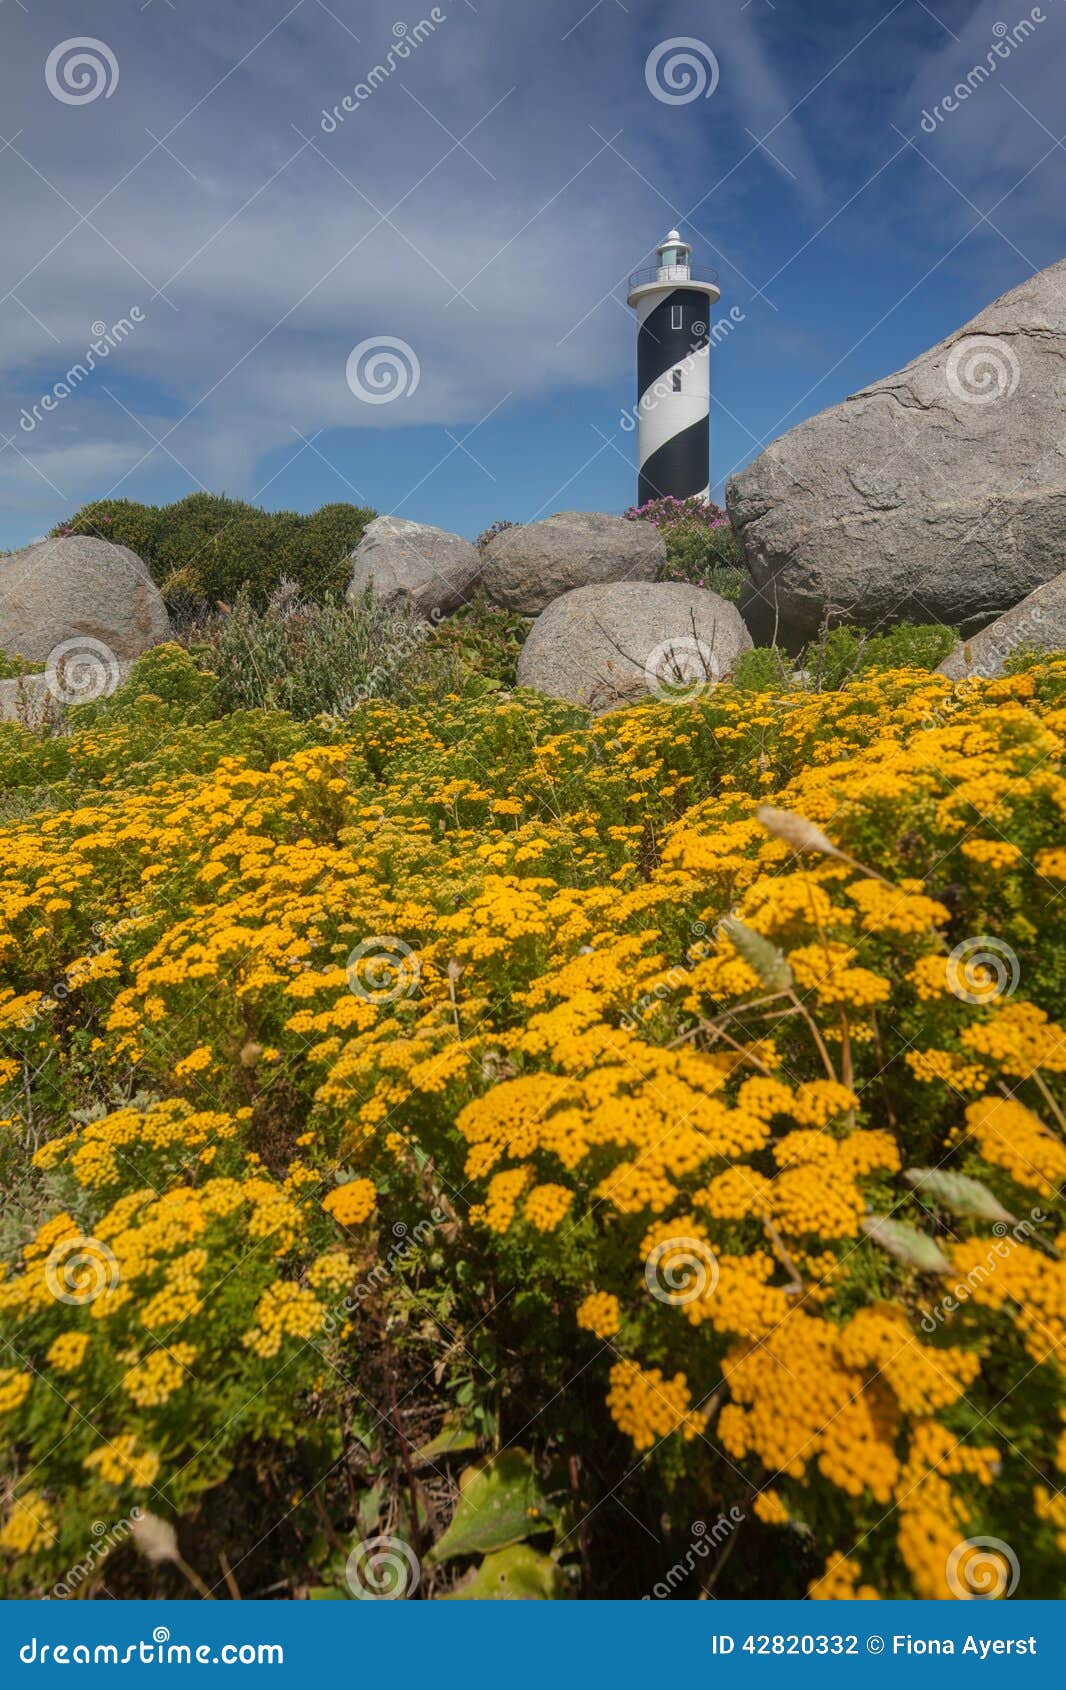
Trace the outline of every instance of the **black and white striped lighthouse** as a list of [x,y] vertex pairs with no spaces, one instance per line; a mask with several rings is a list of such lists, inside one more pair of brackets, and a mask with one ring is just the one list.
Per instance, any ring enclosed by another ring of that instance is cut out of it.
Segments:
[[692,276],[691,246],[673,229],[656,250],[656,264],[629,277],[628,304],[636,310],[638,319],[638,504],[667,495],[709,497],[710,310],[721,294],[712,273],[706,280]]

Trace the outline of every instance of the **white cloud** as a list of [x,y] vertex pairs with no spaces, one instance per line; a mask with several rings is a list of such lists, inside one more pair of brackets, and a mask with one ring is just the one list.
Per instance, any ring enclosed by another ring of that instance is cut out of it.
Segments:
[[[67,106],[49,95],[42,67],[55,42],[86,31],[84,7],[62,0],[41,12],[5,12],[0,98],[6,134],[22,131],[0,160],[9,232],[1,260],[0,363],[5,376],[2,430],[42,473],[38,476],[10,447],[0,455],[0,485],[19,509],[61,515],[43,474],[74,504],[112,487],[131,497],[178,472],[163,451],[150,451],[149,429],[202,482],[250,494],[262,456],[320,428],[391,429],[475,420],[510,390],[515,403],[607,383],[630,367],[633,325],[607,297],[673,216],[663,197],[684,209],[710,184],[703,162],[716,124],[742,121],[760,133],[787,112],[792,97],[769,65],[748,13],[713,14],[722,92],[696,110],[660,107],[643,86],[644,55],[673,24],[683,34],[687,7],[605,4],[563,40],[588,5],[444,2],[447,17],[332,135],[318,123],[395,43],[396,1],[304,0],[183,0],[178,8],[103,7],[92,21],[121,66],[113,97]],[[404,337],[418,353],[423,379],[404,405],[361,406],[345,384],[345,360],[355,342],[377,333]],[[28,437],[17,420],[87,347],[94,321],[112,322],[139,304],[146,319],[106,364]],[[816,189],[814,165],[796,122],[786,119],[769,143],[805,191]],[[696,223],[713,233],[739,182],[699,211]],[[622,129],[615,146],[635,169],[596,139]],[[363,194],[392,219],[382,227]],[[107,399],[111,386],[135,417]],[[161,283],[176,310],[152,293]],[[496,106],[461,146],[455,142]],[[409,12],[410,29],[430,8]]]

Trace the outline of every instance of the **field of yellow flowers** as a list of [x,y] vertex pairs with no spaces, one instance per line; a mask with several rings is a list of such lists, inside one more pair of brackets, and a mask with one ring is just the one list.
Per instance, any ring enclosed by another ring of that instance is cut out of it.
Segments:
[[406,1594],[947,1596],[1060,1594],[1066,1563],[1066,1219],[1066,1035],[1059,1023],[1066,987],[1066,661],[1050,659],[1002,680],[958,685],[919,671],[887,671],[826,694],[751,694],[726,685],[595,719],[545,699],[491,690],[412,708],[368,702],[346,721],[212,712],[212,679],[175,646],[145,657],[121,694],[77,710],[72,733],[47,739],[0,725],[2,1180],[0,1564],[5,1594],[350,1594],[352,1553],[383,1541],[401,1551]]

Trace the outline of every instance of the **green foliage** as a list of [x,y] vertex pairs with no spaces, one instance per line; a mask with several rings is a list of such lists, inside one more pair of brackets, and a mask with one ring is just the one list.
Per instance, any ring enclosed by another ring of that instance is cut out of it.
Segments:
[[565,1575],[552,1557],[536,1551],[530,1545],[522,1543],[486,1556],[470,1578],[443,1598],[447,1600],[553,1600],[565,1597],[567,1592]]
[[665,530],[663,534],[667,549],[667,558],[660,575],[661,580],[687,582],[717,593],[731,602],[737,602],[748,577],[739,544],[731,527],[726,523],[716,527],[692,524]]
[[257,609],[247,588],[239,592],[232,607],[218,613],[197,629],[196,654],[216,676],[219,710],[282,709],[304,719],[324,713],[343,717],[367,697],[397,697],[430,628],[407,612],[386,609],[369,596],[353,605],[332,600],[319,604],[301,599],[292,583],[284,582],[263,610]]
[[817,640],[811,642],[797,659],[777,647],[758,647],[743,654],[733,666],[732,683],[746,691],[836,691],[862,674],[895,669],[933,671],[958,642],[954,630],[938,624],[918,625],[903,623],[877,635],[849,625],[823,629]]
[[143,558],[158,586],[171,600],[201,603],[231,602],[244,587],[253,603],[263,607],[284,578],[294,581],[302,595],[316,601],[343,591],[350,573],[348,557],[374,512],[340,502],[328,505],[309,515],[270,511],[221,495],[196,493],[168,507],[153,507],[126,500],[105,500],[89,503],[53,532],[57,534],[91,534],[131,548]]
[[25,674],[42,672],[45,667],[44,663],[28,661],[16,654],[9,654],[0,650],[0,679],[13,679]]
[[195,631],[195,655],[217,678],[215,701],[218,713],[249,709],[284,710],[304,720],[324,713],[342,718],[368,699],[408,700],[417,697],[474,694],[514,686],[518,651],[527,626],[521,618],[477,600],[437,627],[404,608],[385,607],[368,594],[353,604],[331,600],[320,604],[302,599],[291,582],[284,582],[262,611],[242,589],[233,605],[201,623]]
[[627,519],[648,522],[659,530],[667,549],[667,557],[659,579],[689,583],[715,592],[731,602],[737,602],[749,577],[741,548],[724,510],[714,503],[695,497],[681,500],[668,496],[628,509],[624,514]]
[[871,634],[855,627],[841,626],[824,631],[805,651],[799,665],[810,673],[813,690],[836,690],[854,676],[868,671],[894,669],[915,669],[932,671],[958,643],[955,631],[941,624],[915,625],[904,622],[883,633]]
[[471,674],[483,676],[503,687],[515,686],[517,658],[529,627],[527,620],[516,613],[497,608],[480,595],[453,615],[440,623],[427,641],[426,652],[438,657],[447,657]]
[[731,678],[732,684],[741,690],[752,693],[785,692],[792,690],[796,684],[794,678],[795,662],[779,647],[757,647],[744,653],[733,662]]
[[529,1457],[522,1449],[509,1448],[480,1468],[467,1468],[461,1476],[459,1500],[450,1524],[426,1557],[432,1565],[457,1557],[486,1554],[512,1546],[551,1525],[536,1469]]

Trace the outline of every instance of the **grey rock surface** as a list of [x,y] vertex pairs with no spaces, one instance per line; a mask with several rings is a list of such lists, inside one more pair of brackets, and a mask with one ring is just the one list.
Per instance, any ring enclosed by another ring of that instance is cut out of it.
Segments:
[[494,604],[534,617],[555,599],[575,589],[600,583],[619,582],[653,582],[666,557],[666,545],[654,525],[597,512],[567,511],[536,522],[511,528],[496,536],[484,550],[483,587]]
[[381,516],[370,521],[351,556],[352,573],[346,596],[351,603],[360,600],[369,588],[382,603],[396,605],[406,604],[423,617],[447,613],[458,608],[470,598],[479,582],[482,558],[474,545],[460,536],[440,528],[390,516]]
[[521,651],[517,671],[518,684],[600,712],[653,695],[695,696],[729,674],[738,655],[751,648],[751,639],[735,606],[713,593],[684,583],[604,583],[578,588],[553,601],[536,620]]
[[171,628],[166,608],[142,561],[128,549],[88,535],[50,539],[0,559],[0,649],[33,661],[47,661],[61,644],[101,649],[115,660],[133,659],[170,636]]
[[1066,572],[1038,588],[1001,617],[957,646],[939,666],[939,672],[955,680],[974,676],[992,678],[1003,674],[1007,660],[1017,651],[1035,647],[1050,650],[1066,650]]
[[900,370],[788,432],[729,482],[727,506],[757,588],[771,601],[775,586],[783,639],[792,646],[816,634],[825,615],[871,627],[906,619],[943,622],[971,633],[1066,568],[1066,259],[1035,275],[988,306],[968,324]]

